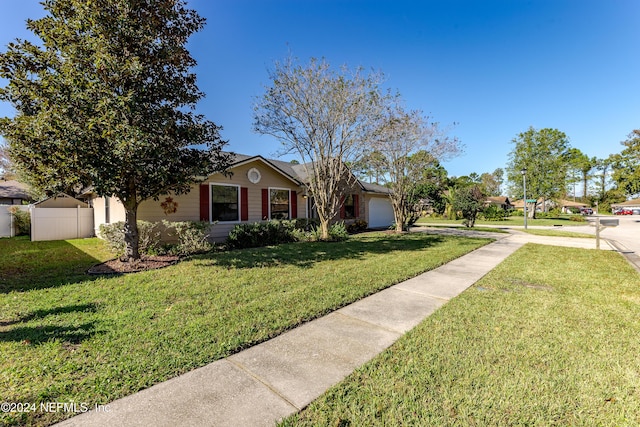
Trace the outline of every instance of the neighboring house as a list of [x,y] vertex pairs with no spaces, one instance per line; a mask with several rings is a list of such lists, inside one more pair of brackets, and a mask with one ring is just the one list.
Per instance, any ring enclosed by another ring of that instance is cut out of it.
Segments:
[[612,211],[614,211],[618,209],[628,209],[632,210],[637,209],[635,210],[640,209],[640,199],[634,199],[623,202],[611,204]]
[[508,197],[504,196],[500,196],[496,197],[488,197],[485,201],[485,206],[494,205],[504,210],[509,210],[514,209],[514,205],[512,205]]
[[565,200],[558,200],[557,204],[556,206],[560,208],[562,213],[580,213],[582,209],[590,207],[590,204]]
[[[317,218],[312,198],[308,196],[304,166],[258,156],[250,156],[236,154],[229,169],[230,177],[216,172],[198,185],[194,185],[188,194],[163,196],[158,201],[146,200],[139,206],[137,218],[145,221],[156,222],[164,220],[175,221],[207,221],[215,224],[211,233],[212,238],[217,241],[224,240],[236,224],[257,222],[274,219]],[[360,182],[354,178],[348,181],[354,183],[346,188],[341,210],[336,220],[353,221],[359,219],[366,220],[370,228],[390,226],[394,220],[393,212],[388,195],[389,189],[378,185]],[[82,194],[94,209],[96,232],[101,224],[124,221],[125,209],[115,197],[97,197],[91,189]]]
[[[530,211],[532,205],[535,201],[535,211],[540,212],[547,211],[554,207],[555,205],[552,200],[540,198],[536,200],[532,199],[527,199],[528,204],[527,206]],[[513,209],[521,211],[524,209],[523,204],[523,200],[520,199],[512,203]],[[546,210],[545,208],[546,205]]]
[[28,193],[28,187],[27,185],[14,180],[2,180],[0,182],[0,205],[16,205],[27,204],[33,200]]

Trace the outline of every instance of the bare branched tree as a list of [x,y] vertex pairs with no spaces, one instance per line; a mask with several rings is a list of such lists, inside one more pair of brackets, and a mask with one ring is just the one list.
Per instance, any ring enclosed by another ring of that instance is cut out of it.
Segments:
[[367,74],[360,68],[353,70],[343,67],[338,71],[333,70],[325,60],[311,59],[307,65],[299,65],[294,58],[289,57],[283,62],[276,62],[274,67],[269,73],[271,84],[263,95],[257,98],[254,108],[254,130],[259,133],[273,136],[283,143],[284,153],[296,153],[301,157],[307,178],[307,185],[314,200],[320,222],[322,239],[329,239],[329,223],[338,214],[345,186],[356,180],[348,169],[347,164],[355,162],[361,157],[367,143],[372,140],[378,123],[383,99],[379,86],[383,75],[374,72]]
[[437,161],[441,161],[456,155],[462,151],[462,147],[458,139],[454,137],[448,137],[445,130],[440,129],[439,124],[431,121],[418,110],[405,111],[397,95],[392,102],[388,103],[386,113],[382,119],[377,137],[374,142],[374,149],[382,155],[386,163],[385,168],[387,174],[382,177],[391,190],[390,197],[394,212],[396,231],[401,233],[407,223],[410,207],[408,202],[414,186],[425,169],[431,166]]

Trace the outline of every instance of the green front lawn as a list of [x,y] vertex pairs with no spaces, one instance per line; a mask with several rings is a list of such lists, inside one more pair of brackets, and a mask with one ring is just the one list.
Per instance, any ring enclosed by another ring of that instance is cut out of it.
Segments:
[[[489,242],[490,240],[420,234],[394,235],[382,233],[364,233],[340,243],[303,243],[214,254],[195,258],[164,269],[121,276],[99,278],[82,276],[81,272],[105,256],[103,245],[96,239],[39,244],[13,239],[1,242],[4,251],[13,251],[14,256],[1,256],[0,261],[3,287],[0,291],[0,402],[76,402],[90,405],[103,404],[234,353],[391,285],[443,264]],[[71,414],[34,412],[26,414],[0,413],[0,424],[46,425]]]
[[284,426],[403,426],[407,425],[444,426],[640,426],[640,276],[618,253],[534,245],[529,244],[516,252],[471,288],[441,308],[379,356],[359,369],[300,413],[285,420]]
[[80,280],[87,281],[86,270],[93,265],[114,257],[99,238],[61,241],[48,241],[30,242],[28,235],[14,238],[0,238],[0,294],[15,290],[21,291],[58,286]]

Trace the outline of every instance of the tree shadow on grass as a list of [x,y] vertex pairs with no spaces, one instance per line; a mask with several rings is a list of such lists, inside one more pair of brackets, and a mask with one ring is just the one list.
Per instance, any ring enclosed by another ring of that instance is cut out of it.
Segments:
[[32,242],[27,239],[14,238],[0,240],[0,294],[15,291],[22,292],[31,290],[57,287],[84,281],[95,280],[96,276],[89,276],[85,273],[90,267],[101,262],[101,261],[66,241],[54,241]]
[[204,265],[217,266],[228,268],[255,268],[272,267],[280,265],[292,265],[302,268],[308,268],[318,262],[345,259],[360,259],[369,254],[383,254],[399,250],[406,251],[421,250],[435,246],[443,242],[446,237],[421,234],[410,234],[406,235],[389,235],[355,239],[350,239],[343,242],[317,242],[284,244],[279,246],[247,249],[215,254],[201,259]]
[[95,312],[96,308],[95,304],[82,304],[78,305],[64,306],[46,310],[37,310],[20,317],[16,320],[0,321],[0,342],[7,342],[11,341],[34,345],[42,343],[54,339],[58,339],[66,343],[73,344],[78,344],[95,334],[95,322],[91,321],[80,324],[63,325],[31,326],[13,326],[23,324],[33,320],[43,319],[50,316],[56,316],[80,312]]

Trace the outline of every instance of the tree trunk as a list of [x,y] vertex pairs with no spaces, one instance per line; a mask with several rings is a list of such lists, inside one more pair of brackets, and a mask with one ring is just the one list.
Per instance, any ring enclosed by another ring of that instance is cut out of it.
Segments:
[[[527,208],[527,214],[528,218],[535,219],[535,214],[536,202],[532,203],[527,203],[528,207]],[[532,205],[533,207],[532,209],[529,205]]]
[[324,219],[320,218],[320,226],[321,234],[320,239],[325,241],[330,240],[329,227],[329,221]]
[[137,224],[137,207],[131,208],[125,205],[125,210],[126,214],[125,217],[124,232],[125,252],[123,259],[129,262],[140,259],[139,248],[139,240]]
[[394,214],[396,223],[395,224],[395,232],[400,233],[404,231],[404,224],[405,220],[404,216],[402,212],[397,212],[394,205]]

